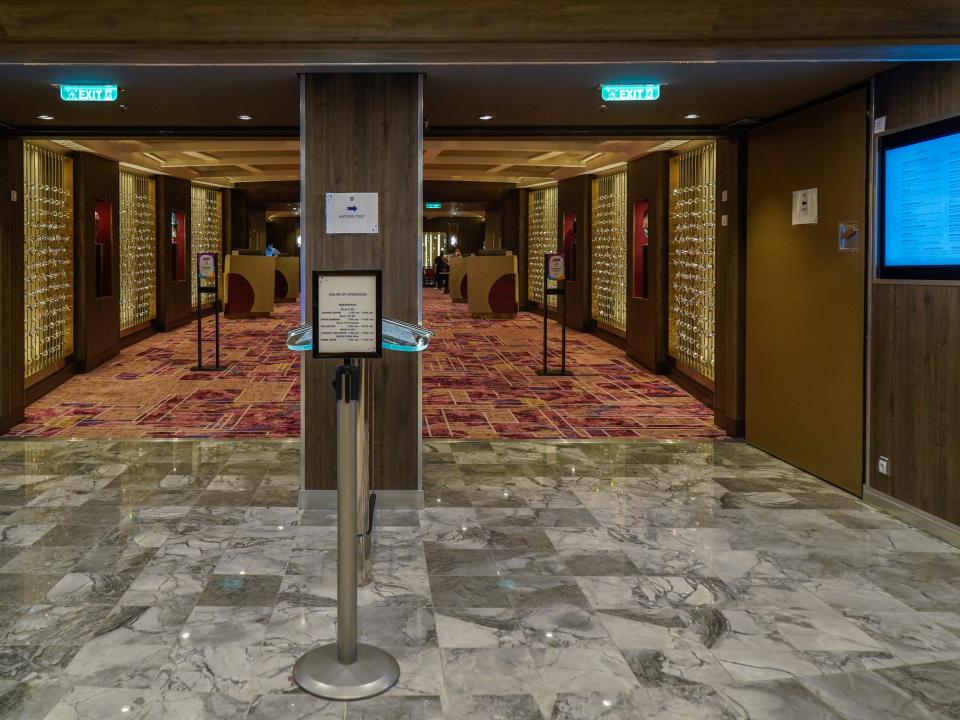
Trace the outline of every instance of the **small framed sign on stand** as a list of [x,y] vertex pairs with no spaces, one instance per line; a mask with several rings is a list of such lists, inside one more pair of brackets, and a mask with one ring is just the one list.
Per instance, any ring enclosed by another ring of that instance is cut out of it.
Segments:
[[[219,258],[218,253],[197,253],[196,259],[197,303],[197,365],[191,369],[195,371],[221,371],[227,368],[220,363],[220,325]],[[202,310],[204,294],[213,294],[213,301],[215,332],[214,337],[215,343],[215,361],[213,367],[204,367],[203,361]]]
[[[561,253],[547,253],[544,258],[544,289],[543,304],[544,308],[543,329],[543,368],[537,371],[537,375],[573,375],[566,367],[566,291],[565,255]],[[559,370],[550,370],[548,364],[548,318],[549,312],[548,299],[550,295],[562,297],[561,320],[561,366]]]

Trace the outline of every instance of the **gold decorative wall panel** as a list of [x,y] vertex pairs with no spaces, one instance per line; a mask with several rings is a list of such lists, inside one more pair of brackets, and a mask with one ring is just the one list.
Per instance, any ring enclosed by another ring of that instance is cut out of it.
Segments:
[[156,279],[157,261],[155,180],[129,172],[120,171],[120,332],[145,324],[156,317]]
[[187,271],[192,279],[192,305],[196,307],[198,300],[196,270],[196,257],[198,253],[213,252],[220,254],[220,269],[221,277],[223,272],[222,221],[222,191],[195,186],[191,186],[191,256],[188,260]]
[[716,214],[716,144],[712,143],[672,159],[671,216],[668,259],[669,271],[669,354],[681,365],[693,370],[711,382],[714,378]]
[[446,251],[447,236],[445,232],[423,232],[423,268],[428,269],[434,267],[434,263],[441,250]]
[[74,309],[73,163],[70,158],[29,143],[24,143],[24,289],[25,377],[29,378],[45,371],[58,368],[73,351]]
[[594,179],[592,186],[591,264],[592,298],[592,319],[621,335],[626,333],[627,268],[627,172],[618,173]]
[[[557,207],[557,187],[551,187],[528,192],[527,240],[527,276],[528,300],[542,303],[544,298],[544,254],[556,252],[558,248]],[[547,298],[550,307],[557,307],[557,296],[552,295]]]

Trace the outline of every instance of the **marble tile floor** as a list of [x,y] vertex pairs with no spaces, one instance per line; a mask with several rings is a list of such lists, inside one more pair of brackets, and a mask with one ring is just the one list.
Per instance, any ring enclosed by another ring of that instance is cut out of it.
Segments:
[[403,669],[400,685],[384,697],[347,706],[301,693],[291,682],[291,665],[303,651],[335,638],[335,526],[331,512],[297,510],[298,444],[288,441],[6,441],[0,442],[0,720],[234,720],[355,718],[392,720],[753,719],[944,720],[960,718],[960,552],[747,445],[730,442],[427,442],[424,449],[425,509],[379,512],[374,554],[376,580],[359,592],[361,637],[395,653]]

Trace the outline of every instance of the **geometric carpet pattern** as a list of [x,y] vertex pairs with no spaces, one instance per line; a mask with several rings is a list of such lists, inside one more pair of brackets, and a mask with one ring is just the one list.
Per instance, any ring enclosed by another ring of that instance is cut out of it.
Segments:
[[[197,357],[195,321],[177,330],[156,334],[121,351],[119,355],[91,372],[74,377],[27,408],[25,422],[14,428],[11,434],[18,436],[80,438],[190,437],[199,438],[287,438],[299,436],[299,356],[285,347],[285,331],[299,323],[299,303],[276,305],[273,318],[221,320],[221,364],[227,369],[217,372],[194,372]],[[214,324],[212,317],[204,318],[204,366],[213,365]]]
[[[511,320],[471,319],[466,304],[452,304],[450,297],[430,288],[424,290],[424,324],[436,333],[423,358],[423,434],[424,438],[495,439],[587,439],[592,438],[699,439],[723,436],[713,425],[711,411],[663,376],[654,375],[629,362],[623,351],[592,335],[571,330],[567,333],[567,367],[574,375],[545,377],[535,374],[542,364],[542,317],[526,312]],[[91,438],[290,438],[299,437],[300,399],[299,355],[285,348],[285,332],[299,323],[299,304],[277,304],[273,317],[221,321],[221,362],[227,369],[217,372],[196,372],[196,325],[191,323],[173,332],[157,334],[121,351],[118,356],[88,374],[77,375],[27,408],[25,422],[14,428],[10,435],[25,437]],[[550,367],[560,367],[559,326],[551,321]],[[204,319],[205,364],[212,364],[213,321]]]
[[[537,376],[542,366],[542,316],[521,312],[514,320],[481,320],[471,318],[466,304],[453,304],[448,296],[429,288],[424,291],[424,323],[436,332],[423,361],[424,438],[511,439],[611,438],[688,439],[723,436],[713,425],[713,412],[663,376],[654,375],[630,362],[622,351],[594,335],[567,329],[567,368],[571,376]],[[549,354],[550,369],[560,368],[560,326],[551,320]]]

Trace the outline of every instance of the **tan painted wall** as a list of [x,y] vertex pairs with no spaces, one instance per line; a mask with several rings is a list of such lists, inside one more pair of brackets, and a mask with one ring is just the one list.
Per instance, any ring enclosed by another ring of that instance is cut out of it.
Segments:
[[[748,156],[746,351],[746,438],[750,443],[858,495],[862,492],[864,345],[864,252],[838,253],[838,222],[865,221],[867,138],[866,92],[861,90],[760,127],[750,134]],[[819,188],[819,222],[815,225],[791,225],[792,190]]]

